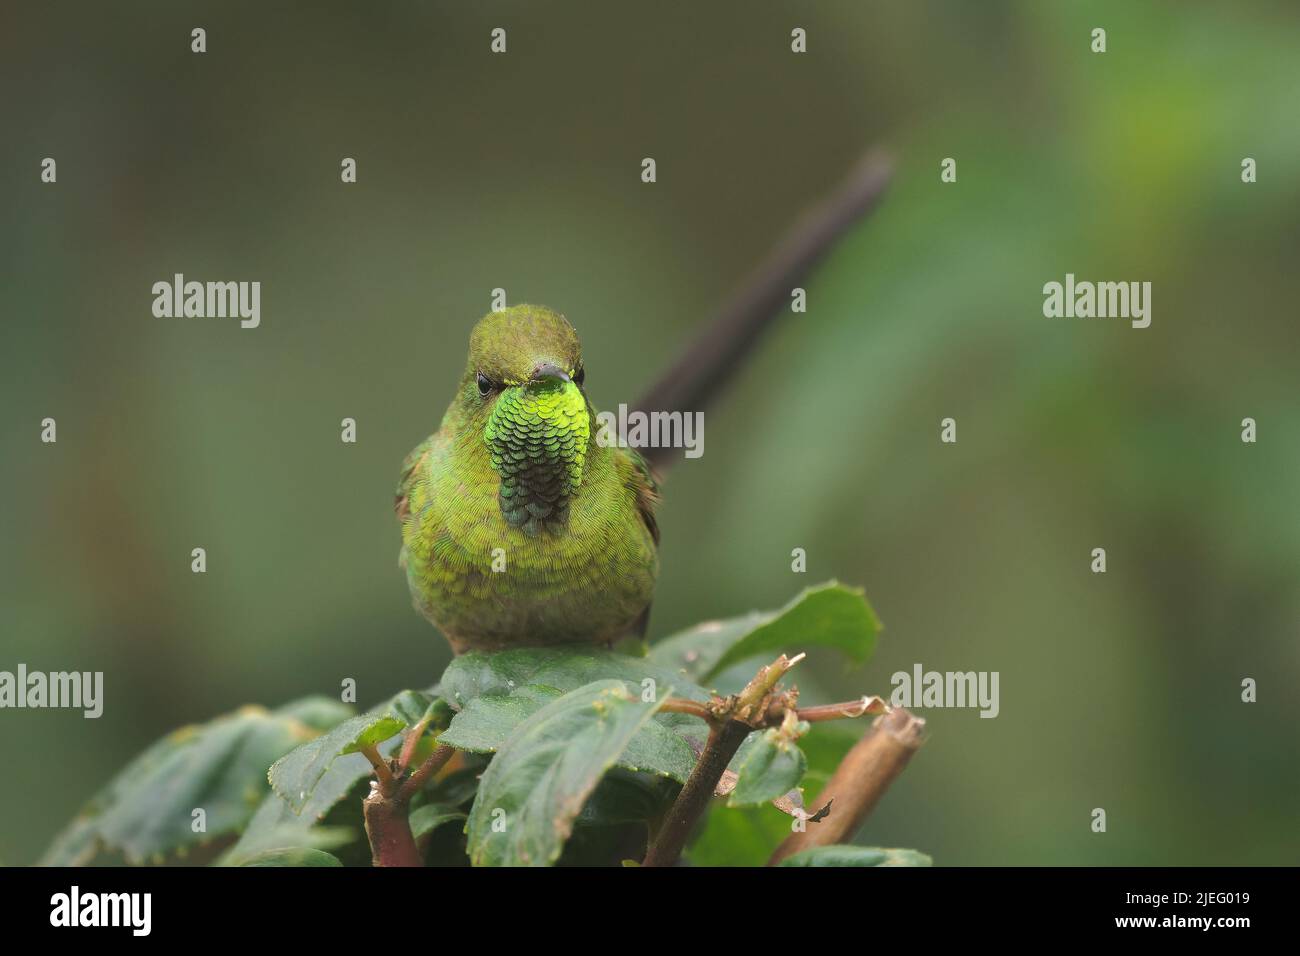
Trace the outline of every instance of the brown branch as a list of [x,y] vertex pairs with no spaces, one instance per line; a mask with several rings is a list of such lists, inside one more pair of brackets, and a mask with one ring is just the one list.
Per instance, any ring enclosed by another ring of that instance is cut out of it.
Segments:
[[[647,411],[702,411],[744,361],[773,320],[787,311],[791,292],[850,227],[874,208],[890,180],[890,163],[882,153],[868,152],[830,196],[808,212],[750,275],[714,319],[708,323],[663,376],[651,387],[634,408]],[[677,459],[667,448],[640,448],[641,454],[658,469]]]
[[375,744],[365,744],[359,748],[371,764],[378,780],[379,788],[386,793],[391,792],[395,785],[395,781],[392,771],[387,762],[379,753]]
[[[798,720],[811,723],[842,719],[854,719],[868,715],[879,715],[889,712],[889,705],[879,696],[865,696],[856,700],[801,708],[795,707],[793,711]],[[673,712],[687,714],[701,718],[711,725],[720,725],[719,710],[726,702],[716,697],[709,704],[684,698],[670,697],[660,707],[660,712]],[[765,717],[755,726],[770,727],[781,725],[790,709],[791,700],[782,695],[772,699]],[[789,663],[797,663],[797,659]]]
[[859,742],[850,750],[818,797],[816,805],[833,804],[833,809],[818,822],[805,821],[806,829],[786,838],[769,860],[769,865],[775,865],[795,853],[809,848],[849,842],[868,815],[923,742],[924,720],[901,708],[896,708],[878,718]]
[[723,724],[712,728],[705,748],[677,799],[666,815],[664,822],[648,849],[643,865],[649,867],[671,866],[677,861],[695,823],[704,812],[715,792],[719,780],[742,743],[753,728],[740,721],[730,720]]
[[376,783],[363,803],[365,829],[372,849],[372,864],[377,867],[423,867],[423,860],[415,843],[409,822],[409,811],[408,802],[384,794]]
[[670,697],[660,706],[660,712],[672,712],[688,714],[708,721],[711,725],[716,723],[717,719],[713,711],[708,704],[683,698]]
[[407,770],[424,733],[431,722],[432,717],[426,717],[407,729],[397,764],[397,772],[400,776]]
[[408,802],[419,791],[430,776],[442,768],[451,758],[456,753],[455,749],[448,745],[440,745],[402,785],[397,794],[398,799]]
[[378,867],[423,867],[423,859],[416,846],[409,822],[409,803],[428,779],[448,762],[455,752],[451,746],[441,745],[416,770],[399,785],[374,747],[362,748],[376,768],[377,779],[363,803],[365,829],[372,849],[372,863]]
[[748,734],[756,728],[764,726],[768,715],[778,707],[791,711],[798,696],[796,691],[779,692],[777,686],[779,679],[804,658],[803,653],[791,659],[783,654],[771,664],[764,665],[740,693],[726,698],[712,698],[707,706],[710,734],[703,752],[648,848],[643,865],[653,867],[672,866],[677,860],[696,823],[706,810],[728,765]]
[[[726,698],[714,697],[706,703],[670,697],[661,704],[660,710],[694,715],[709,722],[709,738],[686,783],[649,844],[643,865],[653,867],[671,866],[677,861],[697,821],[706,811],[740,745],[752,730],[783,725],[791,734],[799,721],[815,722],[884,713],[860,743],[846,757],[822,796],[824,803],[836,797],[836,781],[846,788],[861,790],[866,803],[846,796],[850,815],[859,814],[858,824],[906,761],[902,759],[871,796],[872,786],[857,787],[859,773],[852,768],[864,759],[875,766],[877,745],[864,751],[865,743],[883,734],[882,723],[897,713],[916,725],[914,749],[919,745],[919,728],[925,723],[902,710],[892,711],[881,697],[866,696],[854,701],[798,709],[798,689],[780,690],[779,681],[806,656],[801,653],[792,658],[783,655],[760,669],[741,692]],[[804,820],[816,823],[825,816],[824,812]]]
[[780,712],[782,718],[785,709],[793,709],[797,701],[797,689],[781,694],[776,694],[775,689],[780,679],[793,667],[807,658],[805,653],[799,653],[793,659],[782,653],[772,664],[764,665],[742,691],[729,701],[733,715],[754,727],[765,726],[769,714]]
[[811,723],[830,720],[858,718],[869,714],[876,715],[887,713],[890,708],[883,699],[877,696],[869,696],[855,701],[808,707],[796,709],[796,715],[799,720]]

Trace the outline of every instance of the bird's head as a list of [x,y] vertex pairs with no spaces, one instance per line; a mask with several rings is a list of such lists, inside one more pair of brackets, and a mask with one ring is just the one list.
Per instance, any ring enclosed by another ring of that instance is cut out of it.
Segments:
[[470,349],[464,384],[472,397],[487,402],[511,388],[562,386],[570,382],[581,388],[583,375],[580,342],[576,332],[563,315],[541,306],[519,305],[488,314],[475,325],[470,338]]
[[564,316],[542,306],[520,305],[486,315],[471,332],[469,359],[457,398],[466,419],[480,425],[493,468],[501,475],[500,502],[505,521],[533,534],[542,527],[557,527],[567,519],[568,504],[580,485],[592,435],[592,412],[583,390],[584,375],[579,338]]

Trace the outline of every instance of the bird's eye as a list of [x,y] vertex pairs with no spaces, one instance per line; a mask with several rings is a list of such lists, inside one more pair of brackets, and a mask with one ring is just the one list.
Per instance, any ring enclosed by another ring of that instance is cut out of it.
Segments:
[[492,389],[492,382],[480,371],[477,375],[477,385],[480,396],[486,397]]
[[580,386],[585,382],[585,367],[580,366],[573,376],[574,383]]

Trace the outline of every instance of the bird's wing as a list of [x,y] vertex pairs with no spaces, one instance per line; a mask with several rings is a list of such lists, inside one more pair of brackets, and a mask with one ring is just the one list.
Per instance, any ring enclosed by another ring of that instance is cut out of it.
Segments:
[[628,485],[634,491],[636,505],[640,516],[657,546],[661,537],[655,515],[660,498],[659,485],[653,470],[642,455],[632,448],[619,449],[626,457],[630,466],[628,470]]
[[403,462],[394,501],[394,510],[400,520],[404,522],[409,512],[408,500],[411,488],[423,464],[433,447],[439,435],[433,434],[417,445],[406,457]]

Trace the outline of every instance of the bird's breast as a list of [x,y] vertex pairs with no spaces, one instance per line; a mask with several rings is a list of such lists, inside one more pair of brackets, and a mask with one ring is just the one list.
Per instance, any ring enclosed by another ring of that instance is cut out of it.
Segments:
[[491,466],[500,480],[497,491],[500,511],[504,522],[533,536],[544,532],[561,533],[568,521],[571,503],[581,487],[590,441],[590,416],[583,396],[570,382],[561,387],[544,389],[512,388],[499,395],[483,434]]

